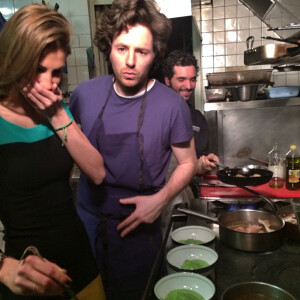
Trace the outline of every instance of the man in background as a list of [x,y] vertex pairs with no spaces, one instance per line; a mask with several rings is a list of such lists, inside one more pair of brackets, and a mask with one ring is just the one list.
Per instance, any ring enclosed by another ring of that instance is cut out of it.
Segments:
[[199,68],[197,60],[194,56],[187,51],[183,50],[175,50],[169,54],[169,55],[164,62],[162,71],[165,83],[168,86],[181,95],[188,105],[191,113],[191,114],[197,159],[197,175],[201,175],[208,171],[209,171],[216,167],[212,161],[219,161],[219,158],[213,153],[208,154],[208,141],[209,133],[206,119],[200,111],[195,109],[193,105],[189,101],[191,96],[195,90]]
[[[162,72],[165,84],[181,95],[188,105],[191,115],[197,160],[196,175],[202,175],[217,167],[212,161],[219,161],[219,157],[212,153],[207,154],[208,148],[208,137],[209,135],[207,121],[201,112],[193,107],[189,100],[195,89],[199,70],[198,62],[194,56],[185,50],[173,50],[165,60],[163,65]],[[181,203],[185,203],[189,205],[190,200],[198,197],[199,193],[197,186],[193,179],[188,186],[169,203],[162,213],[162,229],[165,234],[171,217],[172,211],[175,205]],[[174,156],[172,156],[167,175],[167,181],[176,167],[177,162]]]

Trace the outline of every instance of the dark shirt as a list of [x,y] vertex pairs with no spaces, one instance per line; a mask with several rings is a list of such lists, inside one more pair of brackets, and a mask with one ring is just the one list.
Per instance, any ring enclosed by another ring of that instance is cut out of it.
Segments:
[[203,155],[207,155],[208,153],[208,126],[207,121],[203,114],[198,110],[195,109],[191,104],[187,102],[188,105],[190,109],[192,120],[193,128],[193,132],[195,143],[196,152],[197,158],[198,158]]

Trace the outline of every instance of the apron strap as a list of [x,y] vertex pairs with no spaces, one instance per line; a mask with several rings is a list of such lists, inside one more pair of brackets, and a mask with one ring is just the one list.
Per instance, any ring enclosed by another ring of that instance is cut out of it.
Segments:
[[144,187],[144,171],[143,173],[144,167],[144,152],[143,154],[144,146],[144,141],[141,135],[140,136],[140,131],[143,123],[145,110],[146,108],[146,99],[148,80],[147,82],[146,89],[142,99],[141,105],[138,118],[138,123],[136,135],[138,139],[139,150],[140,158],[141,163],[139,173],[139,186],[142,190]]

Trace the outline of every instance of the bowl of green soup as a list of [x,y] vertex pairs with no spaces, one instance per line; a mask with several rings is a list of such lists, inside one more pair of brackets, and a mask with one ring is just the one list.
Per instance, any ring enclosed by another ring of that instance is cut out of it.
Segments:
[[186,272],[181,272],[169,275],[168,275],[160,279],[155,285],[154,290],[155,295],[158,300],[174,300],[178,299],[187,300],[211,300],[215,293],[215,287],[212,281],[206,277],[199,274],[192,273]]
[[170,274],[178,272],[192,272],[200,274],[207,276],[212,273],[215,268],[218,258],[217,252],[210,248],[206,246],[198,245],[183,245],[174,248],[169,251],[166,256],[167,268],[168,273]]
[[199,245],[206,245],[211,243],[215,240],[216,236],[215,232],[211,229],[204,226],[183,226],[171,232],[171,238],[175,244],[180,245],[194,244]]

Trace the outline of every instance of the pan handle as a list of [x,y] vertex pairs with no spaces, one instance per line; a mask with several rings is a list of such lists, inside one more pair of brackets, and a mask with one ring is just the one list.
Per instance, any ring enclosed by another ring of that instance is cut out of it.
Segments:
[[192,210],[184,208],[177,208],[178,211],[185,213],[185,214],[194,216],[202,218],[206,220],[213,221],[211,222],[218,223],[218,219],[216,218],[210,217],[206,215],[202,214]]
[[276,207],[271,199],[256,191],[249,188],[245,186],[239,185],[239,187],[244,189],[258,196],[267,202],[271,207],[275,215],[277,212],[277,207]]

